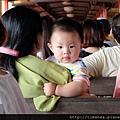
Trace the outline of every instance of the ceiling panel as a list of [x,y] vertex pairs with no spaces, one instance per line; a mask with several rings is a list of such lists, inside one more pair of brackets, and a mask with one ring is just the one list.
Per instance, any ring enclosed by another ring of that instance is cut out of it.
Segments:
[[[118,8],[118,4],[117,6],[118,0],[69,0],[68,3],[69,4],[66,4],[67,2],[63,0],[58,0],[60,1],[56,0],[33,0],[29,2],[23,2],[19,4],[14,4],[14,6],[21,5],[22,5],[33,8],[34,9],[40,13],[42,12],[40,11],[45,11],[56,19],[62,17],[66,17],[66,13],[67,14],[65,10],[64,9],[65,6],[71,6],[75,9],[71,12],[68,13],[73,13],[74,15],[74,17],[73,18],[81,22],[82,22],[86,19],[94,19],[103,8],[105,7],[108,12],[108,16],[109,15],[113,16],[113,12],[115,15],[115,11],[114,7],[116,6],[116,10]],[[114,9],[114,12],[111,10]]]

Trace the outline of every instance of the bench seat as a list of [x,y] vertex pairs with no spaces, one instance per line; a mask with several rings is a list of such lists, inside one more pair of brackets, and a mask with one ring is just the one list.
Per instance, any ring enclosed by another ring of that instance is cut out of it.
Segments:
[[33,114],[120,114],[120,99],[118,98],[112,98],[113,93],[115,84],[116,77],[112,77],[108,78],[104,77],[100,77],[98,78],[91,78],[91,88],[90,93],[95,94],[99,96],[103,96],[105,97],[97,98],[65,98],[61,97],[57,103],[55,109],[53,111],[47,112],[43,112],[37,111],[35,107],[32,99],[26,99],[26,101],[30,109]]

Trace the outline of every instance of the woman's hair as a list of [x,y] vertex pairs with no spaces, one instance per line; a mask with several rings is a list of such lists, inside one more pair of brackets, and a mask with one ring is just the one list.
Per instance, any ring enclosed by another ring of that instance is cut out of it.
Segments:
[[99,19],[98,21],[102,24],[103,28],[104,31],[106,36],[108,36],[110,33],[111,27],[109,21],[106,19]]
[[119,13],[113,18],[112,25],[112,32],[114,37],[119,44],[120,44],[120,13]]
[[[7,11],[3,14],[1,18],[2,22],[6,28],[8,33],[8,40],[4,46],[11,49],[19,51],[18,59],[20,57],[21,57],[29,55],[33,50],[35,45],[37,49],[38,44],[37,36],[38,34],[42,35],[42,21],[40,16],[39,13],[29,8],[21,6],[17,6],[17,7],[11,9]],[[2,66],[7,70],[14,75],[15,78],[18,79],[18,73],[16,69],[15,62],[17,59],[16,57],[4,54],[2,54],[0,60],[0,65]]]
[[44,38],[43,43],[43,47],[45,54],[46,59],[47,58],[53,54],[48,47],[47,44],[49,41],[50,35],[50,31],[53,23],[53,19],[51,17],[47,16],[42,16],[42,20],[43,34],[43,40]]
[[7,38],[7,32],[0,19],[0,46],[1,46],[6,42]]
[[83,26],[84,40],[84,45],[85,49],[87,47],[102,47],[103,45],[103,44],[105,37],[102,25],[98,22],[100,21],[94,20],[89,19],[85,21]]
[[77,21],[73,19],[69,18],[65,17],[67,18],[61,18],[57,20],[54,22],[52,27],[51,30],[50,36],[51,36],[53,32],[57,30],[65,32],[72,32],[76,31],[78,33],[81,40],[80,42],[83,43],[83,29],[80,23]]
[[[109,41],[110,40],[115,38],[112,38],[111,34],[110,36],[111,26],[109,20],[103,18],[99,19],[96,19],[102,24],[105,36],[105,41]],[[103,42],[103,46],[110,47],[108,44],[104,43]]]

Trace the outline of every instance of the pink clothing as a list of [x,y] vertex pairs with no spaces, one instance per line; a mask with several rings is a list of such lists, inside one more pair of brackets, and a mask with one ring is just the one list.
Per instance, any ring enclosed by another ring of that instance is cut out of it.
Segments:
[[117,75],[115,87],[113,97],[118,98],[120,98],[120,68],[119,66],[118,74]]
[[0,53],[8,54],[9,55],[16,56],[17,57],[19,53],[20,52],[6,47],[1,46],[3,47],[0,47]]

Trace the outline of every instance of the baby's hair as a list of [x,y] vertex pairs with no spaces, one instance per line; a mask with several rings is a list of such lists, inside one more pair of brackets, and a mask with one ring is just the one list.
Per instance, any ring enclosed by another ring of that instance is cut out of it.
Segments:
[[50,37],[54,31],[59,30],[65,32],[72,32],[76,31],[78,33],[81,40],[81,43],[83,43],[83,29],[80,23],[77,21],[73,19],[65,17],[66,18],[60,18],[58,19],[54,22],[53,23],[51,30],[51,32]]

